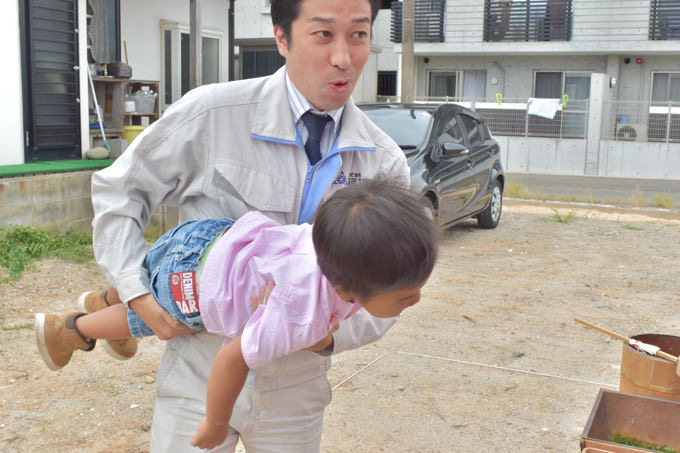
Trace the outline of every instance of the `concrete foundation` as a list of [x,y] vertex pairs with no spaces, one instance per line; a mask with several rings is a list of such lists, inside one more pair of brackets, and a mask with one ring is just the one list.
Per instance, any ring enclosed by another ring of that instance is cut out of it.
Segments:
[[[93,212],[90,195],[92,170],[72,172],[45,174],[5,178],[0,179],[0,224],[29,226],[37,228],[55,228],[61,231],[73,230],[79,232],[92,233]],[[154,213],[146,230],[147,234],[157,236],[178,223],[178,209],[160,206]]]

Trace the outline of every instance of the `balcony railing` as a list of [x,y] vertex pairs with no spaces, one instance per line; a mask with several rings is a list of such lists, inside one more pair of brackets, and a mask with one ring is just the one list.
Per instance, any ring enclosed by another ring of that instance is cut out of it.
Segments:
[[503,41],[567,41],[571,40],[573,0],[527,0],[523,1],[503,0],[485,0],[485,10],[484,41],[490,42]]
[[[446,4],[446,0],[415,0],[414,7],[415,18],[414,27],[415,31],[414,42],[444,42],[444,13]],[[397,43],[402,43],[402,3],[398,1],[392,1],[391,6],[392,13],[391,32],[391,41]]]
[[650,13],[649,40],[680,40],[680,0],[651,0]]

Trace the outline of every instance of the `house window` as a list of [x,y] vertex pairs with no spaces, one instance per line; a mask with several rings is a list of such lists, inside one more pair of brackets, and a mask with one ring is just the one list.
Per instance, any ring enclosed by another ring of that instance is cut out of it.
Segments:
[[460,72],[430,72],[429,77],[429,81],[428,96],[433,97],[455,97],[459,92],[458,81],[460,77]]
[[[176,101],[190,89],[189,77],[190,73],[190,36],[189,27],[175,22],[170,22],[161,20],[161,29],[163,35],[161,57],[161,83],[163,95],[162,99],[164,107]],[[218,83],[221,79],[223,32],[203,28],[202,33],[202,84]]]
[[88,0],[86,7],[88,24],[87,30],[88,50],[88,63],[104,63],[121,61],[120,36],[120,0]]
[[652,104],[666,104],[667,106],[668,101],[680,102],[680,73],[661,73],[660,72],[652,74]]
[[465,70],[463,71],[433,71],[429,73],[428,97],[463,97],[467,99],[484,99],[486,95],[486,70]]
[[589,99],[590,79],[590,74],[580,73],[550,72],[535,72],[534,95],[535,98],[555,98],[562,99],[564,94],[568,94],[570,100],[585,99]]
[[532,136],[547,136],[581,138],[585,137],[586,129],[586,120],[588,100],[590,95],[590,73],[570,72],[540,71],[535,73],[534,84],[534,98],[561,99],[560,109],[552,120],[529,115],[527,135]]
[[246,49],[241,46],[241,51],[242,71],[241,78],[245,79],[271,75],[278,69],[285,64],[285,59],[279,54],[277,50],[255,49]]
[[377,94],[380,96],[396,96],[397,92],[397,86],[396,88],[397,78],[397,71],[378,71],[378,89]]

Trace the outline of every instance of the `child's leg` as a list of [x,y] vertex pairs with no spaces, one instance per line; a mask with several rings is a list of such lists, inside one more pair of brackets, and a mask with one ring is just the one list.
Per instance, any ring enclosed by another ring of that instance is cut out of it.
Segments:
[[109,339],[114,340],[127,338],[131,337],[127,319],[127,309],[123,304],[117,303],[106,308],[84,316],[80,317],[76,320],[76,328],[83,336],[92,339]]
[[[81,312],[88,313],[93,313],[104,310],[113,305],[118,305],[122,307],[119,295],[115,288],[111,287],[99,294],[91,291],[82,293],[78,300],[78,307]],[[118,360],[127,360],[135,355],[137,350],[137,340],[127,335],[121,339],[107,339],[102,344],[106,353]]]

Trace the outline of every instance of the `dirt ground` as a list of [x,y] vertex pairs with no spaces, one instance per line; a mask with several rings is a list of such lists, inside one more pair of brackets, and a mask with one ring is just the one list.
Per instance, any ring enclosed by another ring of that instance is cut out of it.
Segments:
[[[680,335],[678,253],[680,249],[680,214],[555,205],[563,219],[573,212],[572,222],[557,222],[549,206],[506,201],[500,226],[494,230],[478,230],[474,221],[461,223],[444,234],[441,258],[419,304],[406,311],[395,327],[379,342],[335,357],[330,377],[334,397],[326,413],[322,452],[348,452],[579,451],[579,438],[600,388],[618,389],[621,343],[572,321],[577,316],[623,334],[660,333]],[[156,373],[163,345],[157,338],[142,341],[139,355],[124,363],[109,358],[99,347],[87,355],[78,352],[66,369],[53,373],[42,362],[36,349],[32,321],[36,311],[71,311],[81,291],[103,287],[106,282],[94,264],[78,265],[51,259],[38,264],[16,284],[0,284],[0,452],[145,452],[148,446]]]

